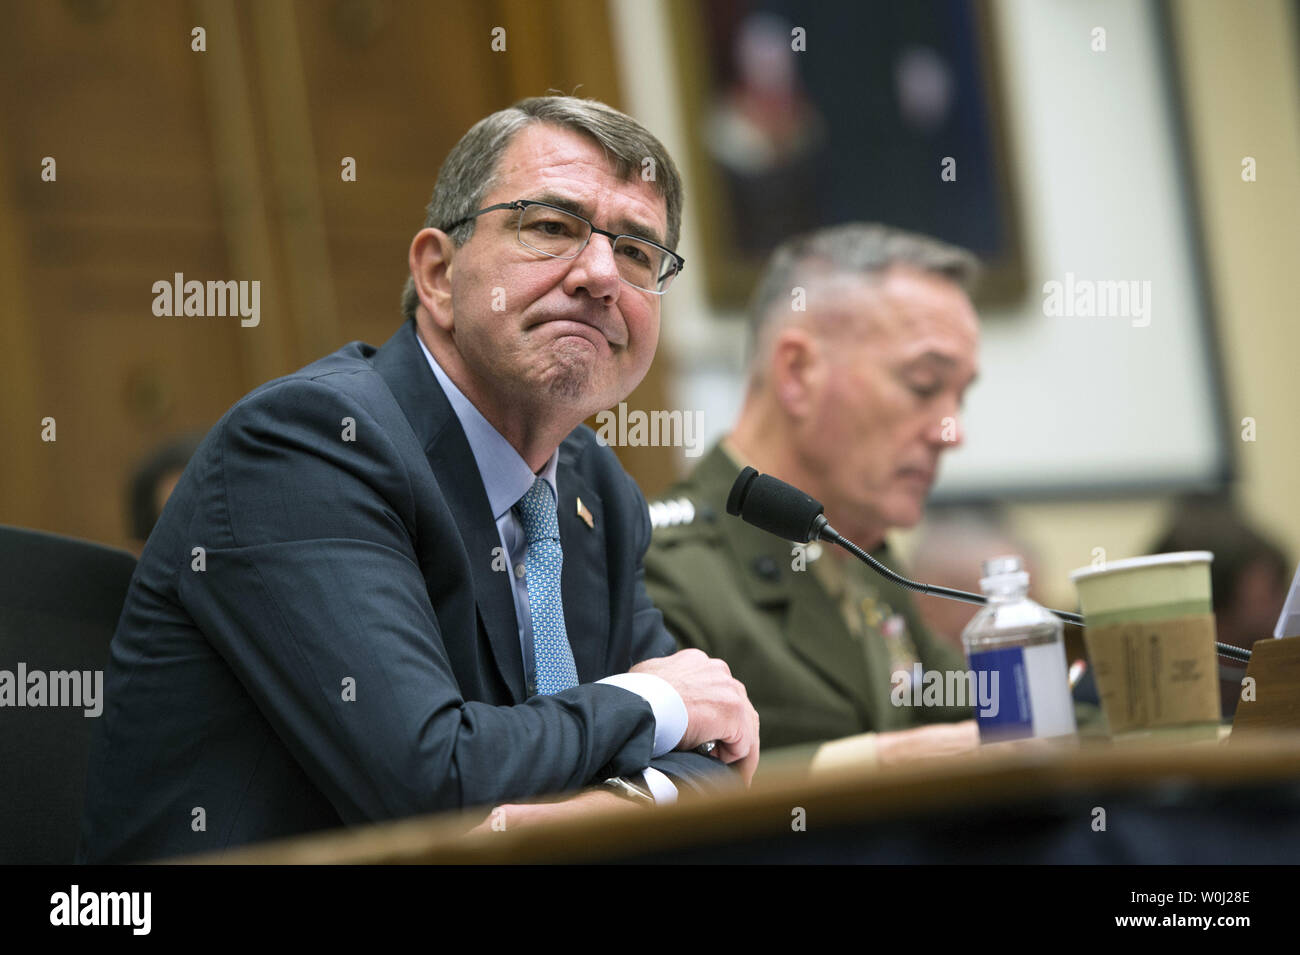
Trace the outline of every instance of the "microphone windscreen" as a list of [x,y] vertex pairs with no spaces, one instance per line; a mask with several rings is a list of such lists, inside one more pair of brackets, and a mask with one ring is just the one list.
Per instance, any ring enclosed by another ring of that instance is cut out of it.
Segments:
[[759,472],[752,467],[747,466],[743,469],[730,490],[726,506],[727,514],[740,517],[743,503],[750,485]]
[[823,505],[802,491],[769,475],[760,474],[752,468],[746,468],[739,475],[730,492],[727,505],[728,513],[739,516],[748,523],[790,541],[806,543],[812,538],[814,523],[823,512]]

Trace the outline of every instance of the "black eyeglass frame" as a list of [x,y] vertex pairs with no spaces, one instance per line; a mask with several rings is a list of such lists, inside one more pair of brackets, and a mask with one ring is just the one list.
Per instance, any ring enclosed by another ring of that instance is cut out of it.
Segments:
[[[449,233],[453,230],[485,213],[509,209],[519,211],[520,221],[517,227],[517,240],[526,247],[555,258],[566,259],[575,258],[583,252],[593,233],[607,237],[613,246],[619,238],[624,237],[651,245],[672,257],[676,263],[675,270],[669,275],[674,278],[684,269],[685,259],[674,251],[643,236],[625,233],[617,234],[598,228],[585,217],[571,210],[540,200],[519,199],[511,202],[499,203],[479,210],[441,228],[443,232]],[[587,224],[589,232],[581,247],[572,256],[556,256],[526,244],[518,233],[522,220],[522,214],[527,207],[535,205],[546,207],[573,217]],[[631,286],[655,295],[664,295],[667,290],[644,289],[629,282],[620,275],[620,279]]]

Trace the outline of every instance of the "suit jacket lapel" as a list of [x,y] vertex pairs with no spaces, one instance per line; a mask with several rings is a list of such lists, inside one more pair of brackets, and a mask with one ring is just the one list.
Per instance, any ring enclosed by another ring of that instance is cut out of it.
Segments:
[[[580,683],[594,682],[608,673],[604,655],[610,623],[608,590],[604,583],[607,577],[605,543],[606,526],[601,501],[572,466],[567,445],[561,444],[556,486],[559,492],[558,517],[563,555],[561,587],[564,600],[565,625]],[[590,528],[578,514],[577,502],[579,498],[593,520]]]
[[450,404],[418,345],[414,323],[409,320],[375,356],[374,367],[384,378],[421,443],[463,541],[471,570],[475,601],[498,668],[516,703],[526,700],[523,665],[509,573],[493,569],[495,548],[501,547],[500,537],[469,443]]

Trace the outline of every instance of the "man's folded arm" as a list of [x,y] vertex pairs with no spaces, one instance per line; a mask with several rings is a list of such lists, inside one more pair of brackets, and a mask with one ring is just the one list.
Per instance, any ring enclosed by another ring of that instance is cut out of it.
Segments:
[[[413,434],[387,434],[367,405],[386,399],[373,391],[362,399],[315,380],[287,379],[255,393],[236,406],[221,425],[219,479],[212,482],[190,528],[193,547],[204,547],[206,568],[181,571],[181,600],[284,742],[347,823],[505,801],[578,788],[610,775],[635,775],[650,763],[656,724],[645,701],[616,686],[588,684],[511,707],[463,700],[447,650],[454,639],[460,654],[480,652],[484,668],[495,665],[476,633],[444,635],[429,599],[430,590],[447,597],[459,590],[468,604],[458,616],[476,628],[467,555],[445,561],[446,579],[426,581],[414,551],[417,517],[411,476],[403,462],[416,442]],[[442,548],[462,548],[449,511],[418,528],[449,532]],[[353,440],[345,440],[348,417]]]

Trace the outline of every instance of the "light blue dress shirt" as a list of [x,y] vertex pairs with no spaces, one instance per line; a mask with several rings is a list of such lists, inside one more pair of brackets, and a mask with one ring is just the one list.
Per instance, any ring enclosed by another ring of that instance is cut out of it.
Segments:
[[[518,453],[449,378],[417,334],[420,347],[454,411],[469,442],[500,535],[502,551],[508,562],[528,695],[536,694],[533,633],[524,568],[526,537],[514,507],[539,476],[547,480],[559,501],[557,478],[558,448],[536,475]],[[597,682],[613,684],[641,696],[652,708],[656,723],[653,756],[657,757],[673,750],[683,737],[688,719],[685,705],[675,688],[661,677],[640,673],[624,673],[605,678]],[[678,792],[669,777],[649,766],[644,771],[645,782],[659,804],[675,801]]]

